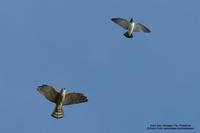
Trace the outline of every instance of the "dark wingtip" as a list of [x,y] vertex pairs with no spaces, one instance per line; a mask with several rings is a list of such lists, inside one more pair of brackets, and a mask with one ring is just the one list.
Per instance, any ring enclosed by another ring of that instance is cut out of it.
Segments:
[[86,96],[83,96],[84,102],[88,102],[88,100]]
[[147,33],[150,33],[151,32],[147,27]]
[[151,32],[150,29],[149,29],[145,26],[143,26],[145,31],[145,32],[150,33]]
[[82,93],[77,93],[81,96],[82,102],[88,102],[88,100],[86,96]]
[[88,100],[86,96],[85,102],[88,102]]

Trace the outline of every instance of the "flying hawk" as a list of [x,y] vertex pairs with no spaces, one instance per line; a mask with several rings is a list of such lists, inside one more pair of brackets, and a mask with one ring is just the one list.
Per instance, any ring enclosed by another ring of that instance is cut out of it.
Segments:
[[129,22],[128,20],[121,18],[112,18],[111,20],[115,23],[119,25],[125,29],[128,30],[128,31],[124,33],[124,36],[128,38],[132,38],[133,37],[132,33],[133,35],[133,32],[144,32],[149,33],[150,31],[147,27],[140,23],[138,23],[134,22],[132,18],[131,18]]
[[82,94],[83,93],[78,93],[72,92],[70,93],[66,92],[65,88],[62,88],[58,93],[52,86],[46,85],[41,85],[43,86],[38,86],[37,91],[38,91],[43,95],[50,101],[56,104],[55,108],[51,116],[55,118],[59,119],[64,117],[64,113],[62,107],[64,105],[78,104],[79,103],[86,102],[88,101],[87,97]]

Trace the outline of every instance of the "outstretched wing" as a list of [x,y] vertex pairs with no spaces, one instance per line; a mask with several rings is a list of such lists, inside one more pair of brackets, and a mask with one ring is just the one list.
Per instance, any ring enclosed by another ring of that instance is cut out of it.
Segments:
[[134,27],[133,32],[145,32],[149,33],[150,31],[147,27],[140,23],[136,23]]
[[50,101],[56,103],[56,101],[58,93],[52,86],[46,85],[41,85],[43,86],[38,86],[37,92],[38,91],[43,95]]
[[125,29],[127,30],[129,25],[129,21],[125,20],[127,19],[119,18],[112,18],[111,20],[115,23],[119,25]]
[[65,99],[63,103],[63,105],[78,104],[78,103],[87,102],[88,101],[87,97],[82,94],[83,93],[79,93],[71,92],[73,93],[68,93],[65,95]]

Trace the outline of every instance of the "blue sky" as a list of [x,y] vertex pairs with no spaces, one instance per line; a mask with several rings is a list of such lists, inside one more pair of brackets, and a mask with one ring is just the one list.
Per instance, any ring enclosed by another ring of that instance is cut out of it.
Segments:
[[[145,129],[151,124],[190,124],[196,129],[188,131],[196,133],[199,131],[200,116],[199,96],[200,90],[200,64],[199,59],[200,55],[199,26],[200,21],[199,12],[199,2],[195,0],[187,1],[159,0],[153,0],[149,1],[143,0],[103,0],[99,1],[89,0],[85,1],[71,0],[0,0],[0,15],[1,19],[0,24],[0,60],[1,64],[0,71],[0,86],[1,90],[0,97],[1,110],[0,117],[1,132],[40,133],[70,132],[77,133],[81,132],[88,133],[120,133],[124,132],[131,133],[138,133],[155,132]],[[53,104],[49,102],[36,91],[37,85],[46,84],[51,85],[58,89],[64,87],[69,91],[83,92],[88,98],[88,103],[64,107],[65,114],[65,118],[61,120],[55,120],[50,116],[54,108]],[[120,17],[128,19],[132,17],[134,21],[141,22],[153,31],[149,34],[143,33],[135,33],[133,39],[128,39],[123,36],[124,30],[109,20],[114,17]]]

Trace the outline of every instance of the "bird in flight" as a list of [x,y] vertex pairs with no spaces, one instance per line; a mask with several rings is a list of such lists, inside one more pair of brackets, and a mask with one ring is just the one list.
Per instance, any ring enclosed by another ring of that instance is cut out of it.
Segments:
[[136,32],[144,32],[148,33],[151,32],[147,27],[140,23],[138,23],[134,22],[132,18],[131,18],[129,22],[128,20],[121,18],[112,18],[111,20],[115,23],[119,25],[125,29],[128,30],[128,31],[124,33],[124,36],[128,38],[133,38],[133,33]]
[[72,92],[70,93],[66,92],[65,88],[62,88],[58,93],[52,86],[46,85],[40,85],[42,86],[38,86],[37,91],[43,95],[45,96],[45,98],[52,102],[56,104],[55,108],[51,116],[57,119],[63,118],[64,117],[64,113],[62,108],[64,104],[65,105],[68,105],[81,103],[89,101],[88,100],[86,96],[85,96],[81,93]]

